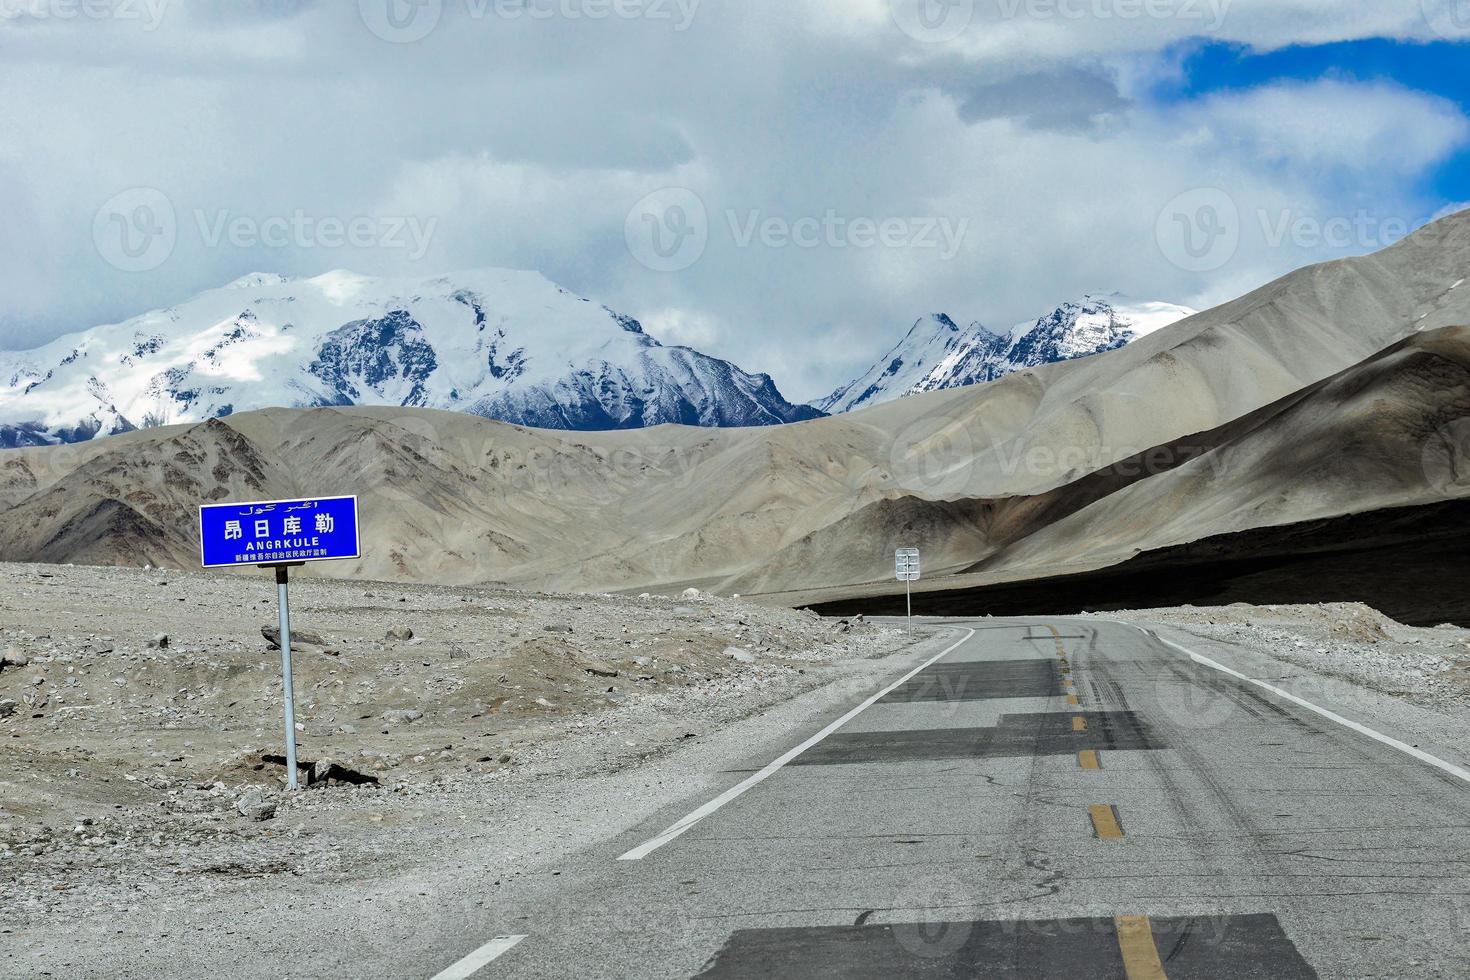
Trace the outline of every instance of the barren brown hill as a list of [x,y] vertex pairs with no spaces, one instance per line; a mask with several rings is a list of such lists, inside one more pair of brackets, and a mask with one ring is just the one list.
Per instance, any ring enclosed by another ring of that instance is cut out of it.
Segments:
[[[999,584],[1076,576],[1048,587],[1068,597],[1056,611],[1093,606],[1088,593],[1114,584],[1086,574],[1111,566],[1122,576],[1140,572],[1154,590],[1171,588],[1170,573],[1186,566],[1199,578],[1210,564],[1338,550],[1372,539],[1375,547],[1400,548],[1417,540],[1427,542],[1437,518],[1406,513],[1470,499],[1470,327],[1452,327],[1409,337],[1368,360],[1219,429],[1185,439],[1037,497],[947,503],[951,513],[983,506],[987,528],[985,556],[969,567],[920,586],[921,590],[955,595],[944,607],[957,612],[961,592],[973,591],[977,608],[989,608],[983,590]],[[842,596],[807,591],[790,601],[833,602]],[[1175,597],[1177,602],[1200,601],[1197,585]],[[1121,608],[1148,596],[1131,594],[1110,607]],[[1429,514],[1463,514],[1462,507],[1423,512]],[[872,595],[890,590],[869,588],[847,594]]]
[[[0,559],[190,566],[197,563],[194,510],[201,501],[354,492],[364,498],[366,558],[321,570],[327,574],[600,591],[699,585],[749,593],[887,583],[893,545],[915,543],[926,549],[929,570],[960,572],[982,561],[997,574],[1037,575],[1060,563],[1117,561],[1143,546],[1208,534],[1212,526],[1286,521],[1299,509],[1317,515],[1354,498],[1350,473],[1323,496],[1272,490],[1269,481],[1294,475],[1288,459],[1248,489],[1195,476],[1211,455],[1232,461],[1221,473],[1254,471],[1239,431],[1264,424],[1249,416],[1354,366],[1417,332],[1470,322],[1470,212],[1437,222],[1382,253],[1309,268],[1115,352],[1017,374],[991,384],[916,396],[848,415],[768,429],[712,430],[668,426],[632,432],[578,433],[536,431],[448,413],[394,409],[268,410],[190,426],[140,432],[77,446],[0,452]],[[1351,412],[1340,420],[1292,421],[1303,431],[1371,460],[1377,438],[1370,411],[1335,396],[1303,412]],[[1128,463],[1158,447],[1173,447],[1175,463],[1211,450],[1197,461],[1146,479]],[[1170,505],[1155,519],[1155,494]],[[1396,500],[1419,492],[1406,483]]]

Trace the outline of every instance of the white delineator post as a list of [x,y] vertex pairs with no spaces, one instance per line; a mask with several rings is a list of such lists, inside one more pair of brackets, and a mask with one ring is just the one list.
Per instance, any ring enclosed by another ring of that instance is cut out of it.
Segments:
[[288,581],[288,567],[276,566],[275,571],[278,588],[280,643],[282,658],[282,668],[286,746],[287,787],[291,792],[299,789],[297,762],[297,747],[294,714],[294,691],[290,637]]

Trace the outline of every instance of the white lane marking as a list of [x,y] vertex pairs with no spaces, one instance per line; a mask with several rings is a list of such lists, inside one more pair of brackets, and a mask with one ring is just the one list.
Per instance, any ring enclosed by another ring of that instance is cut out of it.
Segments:
[[486,966],[513,948],[528,936],[522,935],[498,937],[486,944],[435,976],[431,980],[467,980]]
[[1134,626],[1141,632],[1173,648],[1189,657],[1192,661],[1268,691],[1292,703],[1441,770],[1470,784],[1470,771],[1434,756],[1413,746],[1321,707],[1280,688],[1250,677],[1192,651],[1156,633]]
[[619,857],[620,862],[640,860],[691,829],[701,821],[767,779],[803,753],[821,742],[882,698],[961,646],[976,635],[976,629],[969,629],[966,636],[877,693],[806,741],[784,754],[761,770],[686,816],[655,837]]

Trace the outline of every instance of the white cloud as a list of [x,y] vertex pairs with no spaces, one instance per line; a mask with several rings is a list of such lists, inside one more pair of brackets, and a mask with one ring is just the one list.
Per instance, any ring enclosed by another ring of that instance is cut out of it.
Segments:
[[[1416,180],[1467,140],[1461,108],[1393,85],[1329,79],[1155,105],[1151,85],[1179,69],[1175,42],[1200,31],[1185,19],[1034,16],[1031,6],[980,0],[981,18],[952,43],[923,44],[900,31],[887,0],[754,0],[697,4],[687,30],[660,19],[495,19],[484,4],[447,0],[438,28],[416,44],[389,44],[364,27],[354,3],[263,0],[222,13],[175,0],[154,30],[129,22],[2,22],[0,129],[0,347],[35,345],[59,333],[160,306],[258,269],[310,276],[338,266],[376,274],[423,274],[489,264],[537,269],[571,289],[642,319],[660,340],[689,343],[774,375],[793,397],[817,397],[885,349],[919,316],[935,310],[1006,326],[1083,291],[1114,290],[1196,306],[1227,298],[1304,263],[1375,247],[1356,238],[1343,248],[1274,230],[1358,217],[1417,222],[1444,202],[1418,197]],[[196,229],[196,212],[267,218],[300,210],[316,216],[396,216],[436,222],[427,254],[416,264],[404,250],[208,247]],[[1234,0],[1211,36],[1264,48],[1345,38],[1427,36],[1417,5]],[[105,263],[91,239],[98,205],[130,187],[158,188],[180,216],[178,243],[162,266],[127,274]],[[694,190],[709,214],[708,244],[697,264],[670,274],[640,266],[624,242],[629,208],[664,186]],[[1173,266],[1154,239],[1158,215],[1173,197],[1199,187],[1225,190],[1240,216],[1240,248],[1220,267],[1202,274]],[[842,221],[835,246],[743,244],[728,215],[785,223]],[[906,222],[908,247],[864,246],[861,222]],[[953,258],[917,242],[926,220],[966,232]]]
[[707,350],[720,342],[724,331],[716,319],[699,311],[679,309],[664,309],[645,314],[642,322],[648,333],[667,345],[692,347],[699,350]]
[[1314,83],[1272,85],[1244,93],[1207,99],[1203,109],[1216,144],[1236,143],[1267,165],[1292,167],[1304,171],[1312,167],[1342,168],[1357,171],[1415,175],[1465,142],[1470,129],[1464,113],[1453,103],[1390,85],[1323,80]]

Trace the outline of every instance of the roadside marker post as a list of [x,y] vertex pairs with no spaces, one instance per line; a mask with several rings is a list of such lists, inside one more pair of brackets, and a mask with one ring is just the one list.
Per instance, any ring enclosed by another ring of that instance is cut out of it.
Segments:
[[357,559],[361,556],[357,497],[346,496],[293,500],[204,505],[200,507],[201,564],[204,568],[261,567],[274,569],[278,595],[286,747],[287,789],[299,790],[289,606],[289,569],[312,562]]
[[896,577],[906,585],[906,602],[908,633],[912,635],[912,616],[911,583],[919,580],[921,575],[920,554],[919,549],[908,548],[897,550],[895,554],[895,563]]

